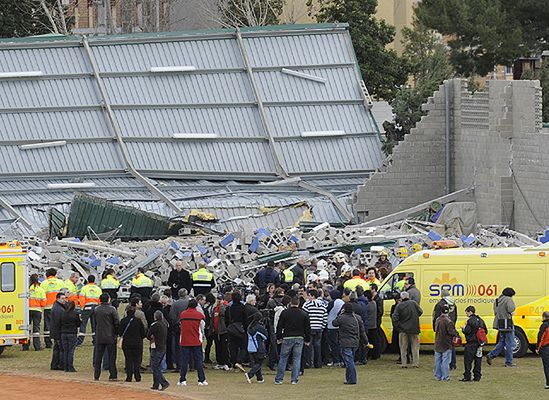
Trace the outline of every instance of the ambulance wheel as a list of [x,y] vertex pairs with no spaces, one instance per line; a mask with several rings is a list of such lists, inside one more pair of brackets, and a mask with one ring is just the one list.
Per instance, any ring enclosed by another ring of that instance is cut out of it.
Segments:
[[5,346],[0,346],[0,356],[2,354],[5,348]]
[[513,357],[520,358],[526,355],[527,352],[529,348],[529,344],[527,339],[523,331],[517,328],[515,328],[515,332],[514,336],[515,346],[513,350]]

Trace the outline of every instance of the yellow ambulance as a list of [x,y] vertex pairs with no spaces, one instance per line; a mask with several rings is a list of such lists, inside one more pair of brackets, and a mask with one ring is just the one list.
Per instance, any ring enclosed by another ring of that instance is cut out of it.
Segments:
[[0,355],[5,347],[18,344],[25,344],[29,342],[28,299],[28,274],[26,260],[26,251],[22,249],[18,242],[0,242]]
[[392,340],[392,325],[390,315],[390,310],[401,290],[404,277],[413,277],[417,287],[421,293],[421,307],[423,311],[420,321],[421,330],[420,339],[421,344],[434,344],[434,334],[432,326],[432,317],[434,306],[441,298],[441,290],[447,289],[456,302],[458,312],[457,331],[466,324],[465,308],[470,305],[475,306],[477,313],[486,323],[489,330],[488,338],[489,344],[496,344],[498,331],[492,328],[494,319],[493,305],[505,287],[511,287],[517,292],[513,299],[517,308],[514,316],[515,330],[515,346],[514,353],[516,357],[524,356],[529,348],[534,348],[543,311],[549,310],[549,248],[540,246],[531,248],[458,248],[421,251],[410,256],[394,269],[381,285],[380,296],[384,301],[384,314],[382,326],[388,344]]

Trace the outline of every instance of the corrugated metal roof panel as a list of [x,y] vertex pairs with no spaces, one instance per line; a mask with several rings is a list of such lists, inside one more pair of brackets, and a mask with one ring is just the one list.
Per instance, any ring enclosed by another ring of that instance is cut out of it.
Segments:
[[60,79],[0,80],[0,109],[25,108],[55,107],[60,106],[99,105],[99,99],[96,95],[96,84],[92,78],[72,79]]
[[245,38],[244,41],[248,50],[251,61],[253,67],[270,66],[298,66],[324,64],[332,64],[351,63],[355,62],[352,56],[347,50],[346,36],[349,32],[343,31],[338,32],[318,34],[313,33],[308,35],[288,35],[275,37],[271,36],[263,37]]
[[2,166],[1,174],[27,174],[40,175],[50,173],[62,173],[68,171],[72,173],[97,172],[104,170],[123,170],[124,166],[120,160],[117,148],[114,143],[69,143],[61,147],[53,147],[28,150],[21,150],[15,146],[0,145],[0,162]]
[[363,101],[359,89],[359,82],[353,67],[345,68],[301,69],[298,71],[326,79],[326,83],[321,83],[311,80],[297,77],[277,71],[260,71],[254,73],[261,93],[262,98],[265,102],[334,101]]
[[53,47],[38,49],[1,49],[2,61],[0,64],[0,72],[42,71],[45,75],[60,74],[82,73],[90,71],[90,67],[81,47]]
[[0,115],[0,138],[3,141],[26,140],[32,141],[60,139],[76,139],[98,137],[113,137],[112,129],[105,118],[101,110],[88,110],[84,111],[69,111],[26,113],[5,113]]
[[209,142],[196,141],[153,143],[137,143],[133,142],[126,144],[137,169],[148,171],[180,171],[184,173],[207,173],[228,174],[235,173],[250,174],[272,174],[274,170],[273,160],[267,142],[250,142],[246,143],[213,141]]
[[346,137],[310,139],[306,141],[280,141],[276,144],[279,148],[286,166],[291,174],[342,171],[340,172],[366,171],[372,171],[376,169],[381,161],[381,153],[379,149],[379,140],[377,135],[363,135],[359,137]]
[[115,112],[124,136],[151,137],[171,137],[175,133],[212,133],[217,134],[221,137],[256,137],[260,135],[264,136],[257,106],[247,107],[219,107],[209,108],[203,107],[195,108],[133,110],[116,110]]
[[187,104],[222,103],[240,103],[253,101],[253,96],[248,79],[244,72],[238,73],[202,74],[177,75],[143,76],[104,78],[104,82],[110,95],[110,100],[113,105],[124,104],[137,104],[141,105],[156,104]]
[[266,112],[273,125],[275,137],[298,136],[305,131],[319,131],[342,130],[348,134],[377,132],[370,115],[363,105],[341,105],[315,105],[287,107],[285,106],[276,107],[272,106],[266,107]]
[[169,41],[157,43],[152,43],[124,45],[110,45],[93,46],[93,51],[96,57],[100,71],[105,72],[122,72],[149,71],[151,67],[172,66],[193,66],[198,69],[213,69],[244,68],[236,41],[229,39],[211,39],[207,40],[185,41]]

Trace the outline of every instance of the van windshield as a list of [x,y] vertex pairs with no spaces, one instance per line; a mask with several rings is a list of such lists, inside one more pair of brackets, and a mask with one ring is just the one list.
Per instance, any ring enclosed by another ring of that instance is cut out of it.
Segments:
[[414,277],[414,273],[410,272],[399,272],[392,275],[382,286],[379,291],[380,299],[393,299],[398,297],[400,293],[404,290],[405,279],[410,277]]

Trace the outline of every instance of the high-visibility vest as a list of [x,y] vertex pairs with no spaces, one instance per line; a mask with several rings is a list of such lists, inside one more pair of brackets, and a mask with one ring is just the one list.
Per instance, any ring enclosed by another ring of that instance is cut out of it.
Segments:
[[406,282],[406,279],[401,279],[395,284],[395,288],[401,291],[405,290],[404,289],[404,286]]
[[39,284],[29,286],[29,310],[37,311],[42,312],[46,304],[46,294]]
[[154,285],[153,281],[142,273],[138,273],[133,279],[132,278],[131,285],[137,288],[149,287],[153,287]]
[[89,283],[81,289],[79,298],[80,302],[80,306],[83,310],[87,306],[92,305],[96,305],[100,303],[99,298],[103,291],[98,286],[93,283]]
[[205,268],[200,268],[192,274],[192,281],[193,287],[200,288],[206,288],[211,289],[214,279],[214,275]]
[[352,278],[347,280],[344,284],[344,288],[348,288],[353,291],[356,291],[356,286],[360,286],[365,290],[369,290],[370,286],[369,282],[359,277],[354,277]]
[[69,279],[68,279],[64,281],[64,285],[68,290],[67,302],[68,301],[74,301],[77,308],[79,307],[79,299],[78,290],[75,284]]
[[366,278],[367,281],[369,285],[372,284],[378,285],[377,286],[379,290],[380,285],[380,281],[377,278],[371,279]]
[[100,285],[101,289],[118,289],[120,285],[119,281],[111,275],[107,275],[107,277],[102,280]]
[[57,294],[66,286],[62,280],[54,276],[49,276],[42,282],[40,286],[44,291],[46,295],[46,301],[44,309],[51,309],[53,305],[56,300]]
[[287,268],[283,270],[284,282],[287,283],[292,283],[294,279],[294,274],[292,270],[292,268]]

